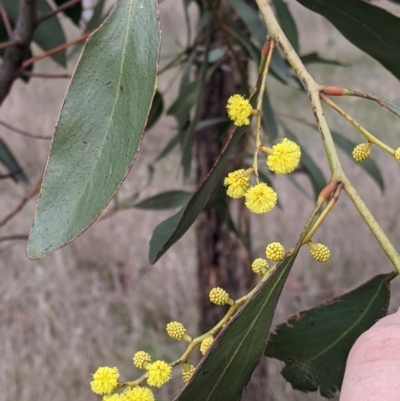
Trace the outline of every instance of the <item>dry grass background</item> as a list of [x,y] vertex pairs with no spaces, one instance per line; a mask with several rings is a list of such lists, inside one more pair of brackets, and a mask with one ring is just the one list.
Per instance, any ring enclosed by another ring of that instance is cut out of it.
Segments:
[[[182,348],[164,335],[165,323],[172,319],[183,321],[193,335],[197,323],[195,242],[192,230],[164,256],[156,266],[150,267],[147,260],[148,244],[153,228],[172,212],[147,212],[132,210],[118,214],[111,219],[97,223],[71,245],[38,261],[29,261],[25,255],[25,242],[0,243],[0,401],[39,401],[97,400],[89,389],[90,374],[100,365],[119,366],[123,380],[136,376],[130,358],[137,349],[145,349],[158,358],[175,359]],[[333,258],[325,265],[314,264],[305,250],[300,253],[278,306],[276,321],[281,321],[290,315],[364,282],[376,273],[391,271],[390,263],[344,194],[317,235],[317,239],[330,246]],[[325,56],[339,59],[349,64],[348,68],[312,66],[310,70],[319,81],[369,92],[400,102],[400,83],[377,63],[360,52],[342,38],[329,23],[290,0],[300,28],[302,52],[318,50]],[[48,135],[52,133],[67,85],[65,81],[33,80],[28,86],[18,82],[0,110],[0,118],[37,134]],[[363,197],[398,248],[400,244],[399,215],[399,167],[394,160],[374,148],[373,157],[383,173],[386,186],[384,197],[371,179],[343,155],[344,165]],[[283,177],[275,181],[283,209],[253,220],[254,256],[261,256],[266,243],[278,239],[288,247],[294,242],[313,204]],[[121,197],[140,189],[143,197],[168,189],[183,189],[175,155],[157,164],[152,186],[147,186],[148,174],[147,165],[173,134],[174,121],[164,117],[161,122],[147,134],[137,161],[121,190]],[[399,146],[399,120],[365,100],[339,99],[340,104],[374,133],[395,147]],[[50,143],[21,137],[2,128],[1,136],[13,150],[31,178],[31,186],[42,175]],[[183,15],[178,3],[171,0],[161,4],[164,55],[174,53],[184,41]],[[312,114],[303,93],[291,90],[270,79],[272,101],[276,110],[312,120]],[[280,362],[271,361],[269,371],[272,400],[319,400],[318,394],[304,394],[294,390],[279,376]],[[304,126],[290,124],[303,146],[307,146],[328,178],[328,169],[317,134]],[[0,211],[2,217],[29,191],[29,187],[2,180],[0,184]],[[35,210],[33,201],[6,226],[1,228],[0,236],[29,231]],[[360,141],[359,134],[332,112],[326,111],[332,127],[349,137]],[[179,378],[159,392],[158,399],[168,401],[180,386]],[[169,75],[160,79],[160,90],[175,89]],[[392,309],[399,306],[398,284],[393,284]],[[38,70],[52,70],[56,67],[49,61],[38,65]],[[299,179],[307,192],[311,189],[307,179]]]

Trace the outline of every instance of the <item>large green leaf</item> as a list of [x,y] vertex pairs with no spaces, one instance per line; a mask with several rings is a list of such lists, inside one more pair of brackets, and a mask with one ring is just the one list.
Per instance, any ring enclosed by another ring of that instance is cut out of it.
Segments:
[[297,249],[291,258],[283,260],[272,274],[244,305],[215,339],[207,354],[200,363],[189,382],[175,399],[177,401],[233,401],[240,400],[243,390],[249,380],[252,373],[264,351],[269,334],[270,327],[274,314],[277,302],[284,284],[297,254]]
[[4,141],[0,138],[0,163],[4,165],[12,176],[10,177],[16,182],[20,181],[24,182],[28,182],[28,178],[25,174],[22,168],[13,154]]
[[55,133],[45,174],[38,206],[28,245],[28,256],[33,259],[38,258],[65,245],[83,232],[98,216],[112,198],[132,166],[140,144],[155,90],[160,38],[156,0],[144,2],[140,0],[119,0],[113,12],[89,40],[80,59],[64,102]]
[[400,79],[400,18],[394,14],[375,5],[361,0],[297,0],[300,4],[325,17],[353,44],[374,58]]
[[[39,25],[34,35],[34,40],[42,49],[46,51],[65,43],[66,39],[63,30],[57,17],[51,18]],[[1,0],[11,21],[15,23],[18,17],[20,0]],[[62,66],[66,66],[66,51],[61,51],[51,56],[56,62]],[[46,0],[39,0],[38,7],[38,11],[43,14],[45,14],[52,10],[52,9]]]
[[174,243],[178,241],[191,226],[206,204],[215,186],[219,180],[228,159],[229,154],[233,147],[237,145],[238,141],[249,127],[242,127],[235,130],[208,175],[193,195],[186,206],[173,216],[158,225],[154,231],[150,243],[149,258],[151,263],[155,263]]
[[366,283],[352,291],[309,310],[302,312],[298,315],[290,318],[286,323],[280,324],[270,338],[265,354],[270,357],[276,358],[284,361],[286,365],[282,371],[282,375],[292,384],[293,388],[305,391],[315,391],[319,389],[322,396],[330,397],[341,388],[347,357],[350,350],[356,339],[379,319],[386,315],[390,296],[390,289],[389,282],[394,277],[394,273],[378,275]]

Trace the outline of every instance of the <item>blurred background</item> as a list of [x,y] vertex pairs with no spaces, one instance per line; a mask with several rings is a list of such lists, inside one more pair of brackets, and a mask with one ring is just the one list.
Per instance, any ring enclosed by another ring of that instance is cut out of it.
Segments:
[[[131,362],[134,352],[143,348],[159,359],[174,360],[180,355],[184,346],[167,337],[164,326],[171,320],[182,321],[191,335],[196,335],[199,319],[196,241],[193,228],[152,267],[148,261],[148,246],[154,227],[175,211],[146,211],[133,209],[122,211],[103,221],[98,221],[70,245],[37,261],[28,260],[25,253],[26,240],[4,240],[7,236],[29,234],[37,201],[36,197],[0,230],[0,401],[65,401],[69,400],[90,401],[100,399],[90,392],[91,374],[100,366],[118,366],[123,380],[133,379],[138,375]],[[316,236],[317,240],[329,246],[333,255],[327,264],[318,264],[311,259],[307,250],[302,249],[286,284],[276,312],[275,324],[285,320],[291,315],[351,289],[379,273],[392,271],[392,266],[347,197],[344,193]],[[378,63],[347,42],[326,20],[291,0],[287,2],[297,22],[302,53],[317,51],[325,58],[338,60],[346,66],[312,65],[308,68],[317,81],[371,93],[400,103],[400,83]],[[18,80],[0,110],[0,119],[30,133],[51,137],[69,81],[33,78],[28,85]],[[120,190],[121,198],[139,190],[141,199],[169,189],[193,190],[195,182],[193,176],[183,183],[179,163],[179,150],[158,162],[150,186],[148,165],[153,163],[155,156],[176,132],[176,122],[172,117],[164,116],[146,133],[137,161]],[[311,184],[305,176],[297,179],[306,195],[284,177],[276,177],[274,185],[280,197],[281,208],[265,216],[252,217],[253,256],[263,257],[266,244],[278,240],[288,248],[294,243],[313,205]],[[373,180],[346,155],[340,153],[346,172],[396,247],[400,248],[399,167],[395,160],[374,148],[371,157],[377,164],[383,176],[385,188],[383,193]],[[0,136],[10,147],[29,177],[29,185],[17,184],[10,180],[0,180],[0,220],[9,213],[32,189],[43,173],[51,141],[26,138],[0,126]],[[347,98],[336,100],[351,115],[379,138],[396,148],[400,145],[400,123],[392,114],[365,100]],[[181,1],[165,0],[160,3],[162,42],[161,62],[184,48],[186,41],[185,17]],[[270,77],[268,83],[271,103],[278,114],[286,114],[313,122],[313,117],[306,96]],[[268,360],[268,400],[318,400],[323,398],[315,393],[305,394],[295,390],[280,376],[281,361]],[[285,119],[289,126],[329,180],[329,170],[317,132],[304,125]],[[159,76],[159,88],[168,107],[178,91],[177,78],[181,72],[180,67]],[[363,139],[352,127],[330,110],[325,111],[331,128],[358,143]],[[182,386],[178,378],[158,392],[158,400],[169,401]],[[66,72],[46,58],[35,66],[35,72]],[[400,307],[398,279],[394,279],[390,310]],[[77,37],[77,29],[64,17],[59,17],[69,38]],[[189,7],[193,26],[197,17],[195,7]],[[77,59],[75,55],[68,63],[71,74]],[[253,75],[257,67],[251,64]]]

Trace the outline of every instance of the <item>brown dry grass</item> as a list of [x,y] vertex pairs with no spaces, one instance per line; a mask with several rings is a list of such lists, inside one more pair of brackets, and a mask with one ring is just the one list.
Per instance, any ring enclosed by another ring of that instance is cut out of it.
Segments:
[[[125,380],[135,375],[131,362],[132,354],[138,349],[145,349],[159,358],[175,359],[181,347],[164,336],[165,322],[178,318],[193,331],[197,321],[194,235],[190,232],[164,256],[156,266],[150,267],[147,261],[148,242],[154,226],[172,213],[168,212],[143,212],[131,210],[96,224],[71,245],[34,263],[25,258],[25,242],[1,243],[0,251],[0,401],[40,401],[98,400],[89,390],[90,374],[100,365],[118,365]],[[281,321],[291,314],[315,304],[369,279],[374,273],[391,271],[389,262],[344,194],[335,209],[317,235],[317,239],[329,245],[332,251],[332,260],[324,266],[313,263],[306,251],[302,251],[286,286],[277,311],[276,321]],[[292,2],[301,27],[303,52],[318,49],[327,57],[337,57],[352,64],[347,68],[312,66],[311,70],[319,80],[331,84],[338,84],[384,96],[395,101],[400,101],[398,81],[376,63],[351,46],[328,24]],[[36,80],[29,85],[18,83],[0,111],[0,118],[37,134],[51,135],[67,85],[65,81]],[[253,218],[254,256],[261,256],[266,243],[278,239],[288,246],[293,243],[313,204],[284,178],[275,181],[283,208],[264,218]],[[376,185],[356,166],[344,156],[342,161],[360,192],[396,245],[400,244],[398,190],[400,182],[397,162],[374,150],[373,155],[385,177],[386,190],[383,198]],[[141,188],[143,197],[165,189],[181,189],[177,165],[173,156],[159,164],[151,186],[147,187],[147,164],[173,133],[174,120],[166,118],[146,136],[138,159],[122,190],[123,196]],[[396,147],[399,143],[395,133],[399,124],[390,114],[365,101],[346,99],[339,102],[369,129]],[[31,178],[32,185],[42,173],[50,143],[23,138],[2,129],[0,134],[12,148]],[[176,50],[184,35],[183,14],[167,1],[161,7],[164,52],[169,54]],[[277,111],[294,114],[311,120],[312,116],[303,93],[296,93],[271,80],[272,101]],[[280,363],[270,362],[271,400],[316,400],[322,398],[315,394],[305,395],[292,389],[279,375]],[[328,177],[327,165],[316,133],[298,125],[291,125],[304,146],[308,148]],[[2,180],[0,184],[1,217],[7,213],[30,188]],[[36,206],[33,201],[1,231],[1,235],[28,233]],[[326,112],[332,127],[354,139],[359,138],[352,128],[332,113]],[[169,400],[180,384],[177,379],[175,384],[161,391],[158,399]],[[55,67],[48,61],[38,68],[47,71]],[[160,81],[161,88],[166,89],[170,83],[171,77]],[[398,307],[399,298],[394,290],[393,307]],[[306,179],[299,180],[309,192],[310,186]]]

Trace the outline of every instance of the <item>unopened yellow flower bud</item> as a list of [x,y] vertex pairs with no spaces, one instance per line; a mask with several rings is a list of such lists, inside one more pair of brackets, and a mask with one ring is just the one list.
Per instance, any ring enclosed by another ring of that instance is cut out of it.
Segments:
[[266,257],[271,260],[277,262],[278,262],[284,259],[285,255],[285,250],[282,244],[278,242],[274,242],[267,245],[266,250]]
[[397,161],[400,162],[400,147],[396,149],[394,155]]
[[182,379],[185,384],[188,380],[189,380],[196,368],[195,366],[189,364],[185,364],[183,367],[182,374]]
[[264,275],[268,269],[268,263],[265,259],[259,258],[258,258],[254,260],[251,266],[253,272],[258,275]]
[[[227,195],[232,198],[238,199],[244,196],[246,192],[249,187],[249,170],[239,169],[228,174],[228,175],[224,180],[224,184],[227,188]],[[254,169],[250,169],[250,172]]]
[[151,364],[146,367],[148,371],[148,375],[147,382],[149,386],[153,386],[159,388],[166,383],[172,378],[172,367],[167,363],[161,360],[158,360]]
[[111,367],[99,367],[93,375],[93,381],[90,381],[91,389],[95,394],[102,395],[110,394],[116,389],[118,384],[119,372],[117,367],[109,368]]
[[228,100],[226,108],[229,118],[233,121],[234,125],[238,126],[249,125],[250,123],[250,117],[252,113],[252,107],[249,101],[239,94],[236,94],[231,96]]
[[227,304],[232,305],[234,304],[234,301],[230,299],[229,294],[223,289],[219,287],[216,287],[210,290],[209,297],[211,302],[217,305],[223,305]]
[[324,263],[328,261],[330,257],[330,251],[328,247],[327,246],[320,243],[315,244],[310,241],[308,244],[310,251],[311,254],[314,259],[319,262]]
[[363,143],[358,145],[354,148],[352,152],[352,156],[355,161],[360,162],[365,161],[370,155],[370,150],[371,144],[372,143],[368,142],[367,143]]
[[166,327],[167,334],[172,338],[178,340],[185,339],[189,340],[189,343],[191,341],[190,337],[186,335],[186,329],[182,323],[175,321],[168,323]]
[[207,351],[213,342],[214,340],[213,336],[209,335],[211,336],[206,337],[201,343],[200,347],[200,351],[202,355],[205,355]]
[[133,357],[133,363],[136,368],[141,369],[145,369],[147,364],[148,364],[151,362],[151,358],[149,354],[147,352],[141,351],[139,351],[135,353]]

